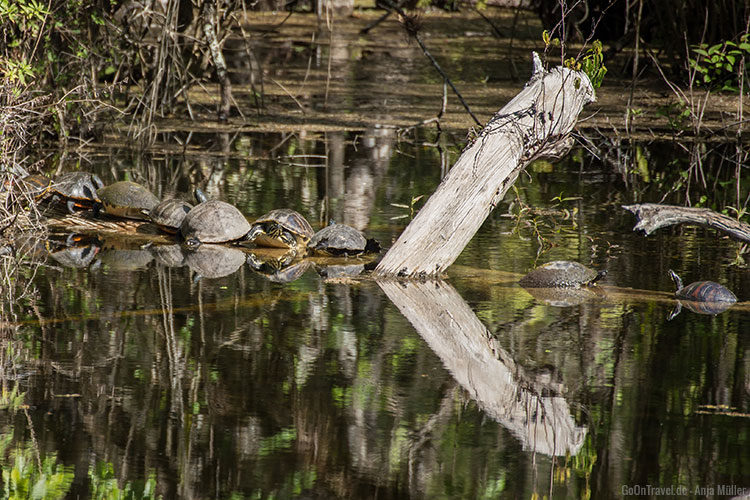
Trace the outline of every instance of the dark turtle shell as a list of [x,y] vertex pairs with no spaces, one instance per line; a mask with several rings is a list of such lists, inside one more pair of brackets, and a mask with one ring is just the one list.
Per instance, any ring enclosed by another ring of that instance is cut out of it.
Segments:
[[137,183],[129,181],[119,181],[97,190],[97,194],[106,213],[114,216],[135,219],[146,219],[145,215],[159,203],[159,199],[145,187]]
[[722,302],[733,303],[737,301],[736,296],[729,290],[725,287],[713,281],[700,281],[694,282],[686,286],[682,286],[682,282],[679,276],[673,271],[669,270],[670,275],[675,283],[677,289],[674,295],[680,299],[697,302]]
[[51,191],[56,195],[62,198],[67,204],[68,209],[72,213],[76,208],[83,209],[92,208],[96,202],[101,202],[96,192],[105,185],[97,175],[86,172],[70,172],[59,176],[52,182]]
[[305,247],[312,237],[314,232],[308,221],[299,213],[290,209],[277,209],[269,212],[260,217],[253,223],[252,228],[248,235],[248,239],[259,246],[285,248]]
[[161,202],[152,208],[149,213],[149,217],[151,221],[164,231],[171,234],[176,234],[185,218],[187,214],[194,206],[182,200],[174,199],[169,199]]
[[308,244],[308,249],[315,254],[338,256],[348,256],[357,255],[368,252],[379,252],[379,244],[374,240],[369,240],[358,230],[350,226],[343,224],[331,224],[316,233],[312,238]]
[[23,193],[37,201],[45,197],[51,191],[52,182],[50,178],[39,174],[32,174],[24,177],[21,181],[21,188]]
[[226,243],[244,239],[252,227],[245,217],[237,208],[230,204],[219,200],[209,200],[195,206],[185,217],[180,227],[180,233],[188,247],[196,247],[203,243]]
[[527,288],[574,287],[586,286],[591,285],[606,275],[606,271],[596,271],[579,263],[571,261],[552,261],[541,266],[533,270],[523,277],[519,282],[520,285]]

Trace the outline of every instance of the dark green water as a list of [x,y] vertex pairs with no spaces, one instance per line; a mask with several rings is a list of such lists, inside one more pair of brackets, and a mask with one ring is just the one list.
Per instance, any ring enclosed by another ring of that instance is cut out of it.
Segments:
[[[750,311],[750,276],[739,244],[714,231],[687,226],[660,230],[649,238],[632,231],[636,218],[621,205],[641,202],[702,203],[713,208],[742,207],[748,195],[747,173],[731,163],[735,146],[698,144],[702,166],[689,165],[691,145],[622,142],[590,133],[600,152],[580,147],[558,163],[535,162],[521,177],[451,268],[446,283],[379,284],[366,275],[351,279],[326,280],[312,262],[293,282],[255,272],[236,251],[191,258],[164,246],[142,247],[145,238],[118,238],[108,231],[67,253],[60,249],[68,234],[52,234],[55,245],[36,247],[37,267],[23,262],[16,281],[18,302],[3,308],[0,377],[3,389],[0,436],[3,496],[15,488],[79,498],[112,498],[121,493],[137,498],[605,498],[680,493],[698,497],[739,495],[750,488]],[[255,116],[245,56],[236,56],[231,64],[235,96],[245,112],[243,125],[283,131],[271,133],[188,131],[160,134],[158,146],[143,156],[102,144],[51,161],[53,168],[97,171],[107,183],[128,178],[143,183],[162,198],[188,195],[196,184],[253,218],[273,208],[294,207],[318,229],[332,219],[360,228],[389,248],[462,150],[468,129],[452,121],[438,140],[432,126],[398,135],[391,123],[416,123],[438,113],[442,85],[414,44],[408,44],[396,23],[366,40],[347,24],[344,38],[312,37],[308,21],[276,17],[272,29],[252,31],[254,50],[266,72],[267,111],[289,119],[280,125]],[[475,112],[487,118],[519,90],[506,56],[485,26],[479,38],[476,22],[459,29],[435,20],[428,42],[469,97]],[[610,272],[595,292],[569,297],[531,295],[515,282],[536,264],[566,258]],[[683,311],[668,321],[675,304],[668,268],[677,271],[686,282],[708,278],[728,286],[743,302],[716,316]],[[212,125],[215,114],[199,97],[192,105]],[[451,96],[448,118],[468,121]],[[295,104],[269,78],[284,82],[298,97]],[[303,88],[309,68],[319,83],[314,93]],[[529,46],[512,59],[527,72]],[[335,77],[323,87],[330,62]],[[523,27],[537,37],[539,23]],[[359,132],[321,132],[332,127]],[[328,109],[335,119],[314,113]],[[329,61],[325,47],[339,55]],[[502,88],[484,85],[501,79]]]
[[[440,498],[617,497],[638,487],[709,488],[750,488],[749,434],[750,392],[748,309],[742,304],[713,317],[684,310],[671,321],[666,320],[675,304],[666,270],[674,267],[687,281],[702,278],[725,282],[743,301],[749,293],[747,268],[730,265],[740,245],[708,230],[687,227],[663,230],[647,238],[631,231],[635,218],[619,206],[632,201],[634,176],[615,173],[579,151],[557,165],[537,164],[517,183],[519,200],[536,208],[567,209],[569,214],[504,216],[519,207],[513,193],[492,214],[457,262],[434,305],[423,297],[416,302],[445,309],[454,322],[441,331],[438,316],[408,317],[400,311],[410,298],[368,279],[326,281],[312,265],[297,281],[276,283],[241,263],[225,277],[195,279],[201,265],[169,267],[161,254],[100,233],[93,257],[72,266],[48,256],[31,281],[32,292],[6,331],[4,383],[25,393],[22,410],[0,412],[2,431],[19,458],[52,460],[71,497],[118,489],[152,492],[165,498]],[[341,159],[325,168],[286,166],[275,160],[197,159],[169,156],[146,160],[128,170],[162,196],[187,194],[192,183],[207,186],[211,194],[234,203],[250,216],[285,205],[303,212],[317,228],[329,217],[359,226],[387,247],[408,222],[408,209],[395,206],[432,191],[441,177],[436,149],[396,142],[391,133],[374,131],[363,134],[331,135],[314,140],[289,139],[296,152],[339,148]],[[536,263],[563,258],[610,270],[599,293],[582,296],[567,306],[528,294],[514,282]],[[274,136],[237,137],[233,145],[274,144]],[[212,189],[210,173],[220,169],[224,183]],[[106,156],[96,168],[109,183]],[[435,286],[414,284],[418,292],[434,293]],[[24,469],[7,457],[3,470]],[[122,165],[132,161],[112,151]]]

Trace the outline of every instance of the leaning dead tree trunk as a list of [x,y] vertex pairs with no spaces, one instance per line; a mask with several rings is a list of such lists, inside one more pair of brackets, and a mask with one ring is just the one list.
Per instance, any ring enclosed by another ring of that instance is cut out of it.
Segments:
[[473,143],[467,147],[434,193],[377,266],[375,274],[386,275],[413,276],[436,275],[442,272],[455,261],[497,203],[501,201],[519,174],[531,160],[544,156],[560,157],[571,147],[573,141],[569,136],[584,105],[595,100],[594,90],[588,78],[584,73],[560,67],[545,71],[538,56],[535,52],[533,75],[522,91],[491,119]]
[[225,122],[228,119],[232,92],[226,64],[217,35],[219,24],[216,13],[215,0],[205,0],[202,13],[203,31],[210,50],[211,58],[215,67],[220,89],[220,100],[218,112],[219,121]]
[[635,214],[638,221],[633,230],[642,230],[648,235],[660,228],[678,224],[689,224],[702,225],[725,232],[742,241],[750,242],[750,226],[737,220],[709,209],[647,203],[647,204],[624,205],[623,208]]

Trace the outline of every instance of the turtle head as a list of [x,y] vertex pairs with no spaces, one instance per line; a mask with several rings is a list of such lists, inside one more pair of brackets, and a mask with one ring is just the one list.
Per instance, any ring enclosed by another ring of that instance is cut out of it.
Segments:
[[206,195],[201,189],[196,187],[193,192],[194,197],[197,203],[202,203],[206,201],[208,199]]
[[189,250],[196,250],[201,244],[201,243],[197,238],[191,237],[186,239],[185,239],[184,243],[185,247]]
[[681,289],[682,287],[682,283],[681,279],[673,270],[669,269],[668,272],[671,278],[675,284],[677,290]]

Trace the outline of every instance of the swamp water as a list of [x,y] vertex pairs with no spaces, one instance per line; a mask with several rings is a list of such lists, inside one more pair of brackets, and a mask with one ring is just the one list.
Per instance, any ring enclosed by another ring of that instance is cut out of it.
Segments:
[[[43,488],[82,498],[124,491],[139,497],[188,498],[602,498],[661,493],[737,495],[750,488],[750,309],[750,282],[746,266],[735,265],[742,246],[713,231],[690,227],[664,229],[647,238],[631,231],[636,219],[620,205],[655,200],[685,180],[674,160],[688,154],[673,143],[641,143],[614,149],[647,159],[645,171],[626,173],[578,148],[559,163],[535,162],[490,216],[442,282],[377,282],[366,275],[335,278],[321,276],[321,262],[309,262],[294,275],[258,274],[237,252],[220,247],[205,259],[195,259],[165,245],[143,246],[151,235],[99,232],[88,238],[53,230],[54,245],[39,247],[40,266],[27,269],[28,292],[14,317],[5,318],[3,383],[26,394],[14,412],[0,411],[1,442],[16,451],[5,454],[4,470],[37,481],[36,465],[47,473]],[[146,184],[161,197],[187,196],[195,182],[252,217],[283,206],[303,213],[317,230],[331,219],[356,226],[388,248],[439,182],[445,166],[452,164],[463,146],[464,132],[436,134],[430,126],[399,137],[385,113],[380,127],[350,120],[340,126],[356,132],[282,124],[281,131],[224,133],[178,131],[161,137],[164,145],[189,144],[184,153],[165,151],[136,159],[128,150],[100,148],[84,165],[108,182],[128,177]],[[595,290],[560,296],[524,290],[515,282],[534,265],[557,259],[575,260],[610,273]],[[669,268],[686,280],[711,279],[729,286],[742,302],[716,316],[684,310],[668,321],[675,304]],[[332,105],[374,113],[378,106],[363,89],[358,102],[330,98]],[[403,86],[396,105],[420,101],[424,88]],[[434,103],[398,116],[409,123],[434,115]],[[491,92],[500,103],[485,103],[489,117],[518,86]],[[709,174],[718,181],[733,175],[716,167]],[[301,81],[307,59],[291,69]],[[323,101],[322,94],[308,96],[312,110]],[[348,84],[372,85],[369,74]],[[324,72],[325,58],[312,66]],[[362,51],[361,60],[381,53]]]

